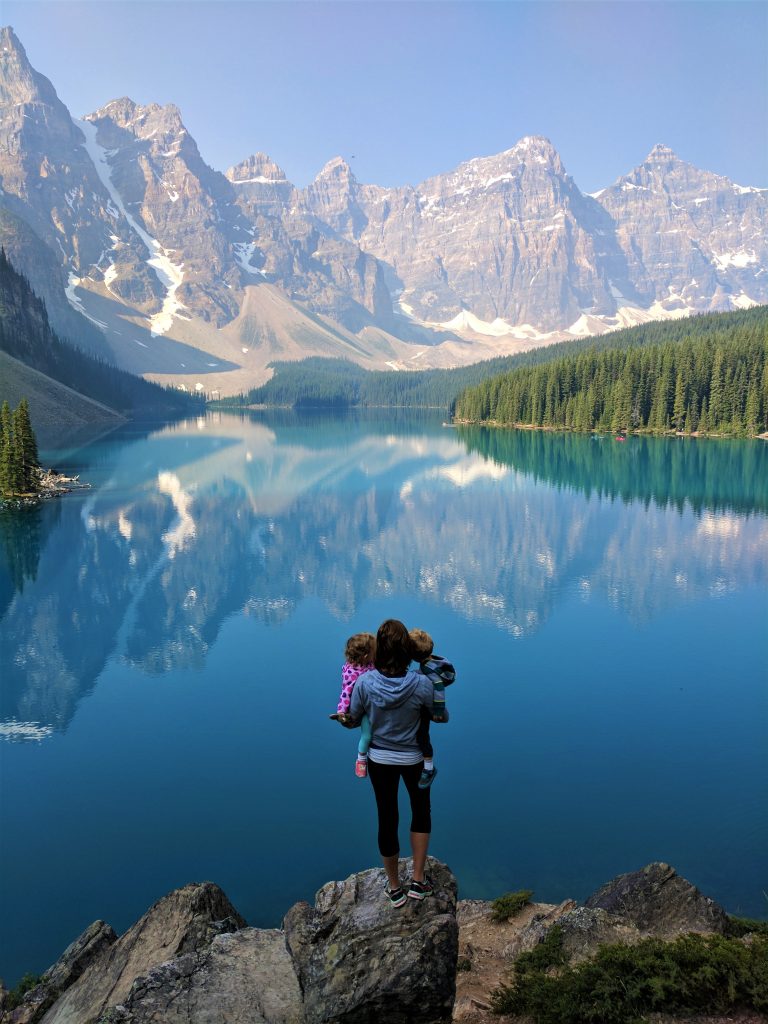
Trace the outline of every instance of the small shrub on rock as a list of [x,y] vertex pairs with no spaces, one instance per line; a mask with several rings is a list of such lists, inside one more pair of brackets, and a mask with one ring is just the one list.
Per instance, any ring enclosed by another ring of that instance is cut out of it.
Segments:
[[4,1006],[4,1009],[9,1011],[18,1007],[21,1003],[26,993],[35,988],[42,980],[40,975],[30,973],[26,973],[12,990],[7,993]]
[[503,922],[516,915],[521,911],[523,907],[530,903],[533,892],[532,890],[521,890],[507,893],[493,901],[492,910],[492,920],[499,922]]
[[768,1009],[768,939],[759,936],[746,943],[729,937],[689,934],[671,942],[650,938],[634,946],[604,945],[593,959],[553,974],[545,957],[534,958],[541,946],[516,960],[514,982],[493,992],[493,1009],[498,1014],[527,1015],[537,1024],[637,1024],[649,1013],[689,1014],[704,1011],[711,1013],[747,1009],[764,1012]]

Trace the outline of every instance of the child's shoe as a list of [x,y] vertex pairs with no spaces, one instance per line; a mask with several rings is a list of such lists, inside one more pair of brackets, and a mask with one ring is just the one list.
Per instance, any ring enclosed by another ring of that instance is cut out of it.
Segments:
[[363,778],[367,777],[368,772],[367,759],[361,759],[357,758],[355,766],[355,773],[358,778]]
[[427,897],[432,895],[434,891],[433,885],[427,874],[422,881],[412,880],[408,892],[406,896],[415,900],[422,901]]
[[429,788],[432,784],[437,774],[437,767],[430,770],[426,769],[422,770],[418,783],[418,788],[423,789]]

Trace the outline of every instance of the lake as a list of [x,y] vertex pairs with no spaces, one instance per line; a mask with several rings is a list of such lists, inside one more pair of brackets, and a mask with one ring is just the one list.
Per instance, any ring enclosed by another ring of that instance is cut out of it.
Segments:
[[336,707],[345,639],[392,616],[431,632],[438,652],[456,662],[458,681],[447,693],[451,722],[432,729],[439,775],[433,788],[433,853],[453,868],[463,897],[490,898],[526,886],[545,902],[584,897],[613,875],[664,859],[733,913],[765,917],[767,868],[768,447],[759,441],[592,437],[538,432],[443,428],[438,418],[391,415],[275,414],[242,418],[220,414],[149,430],[124,430],[75,453],[45,453],[58,468],[77,473],[93,487],[28,511],[0,514],[0,736],[1,862],[0,975],[13,984],[24,971],[42,971],[89,922],[102,917],[121,932],[169,889],[194,880],[214,879],[252,925],[276,926],[289,906],[324,883],[378,863],[371,787],[354,776],[356,738],[326,718]]

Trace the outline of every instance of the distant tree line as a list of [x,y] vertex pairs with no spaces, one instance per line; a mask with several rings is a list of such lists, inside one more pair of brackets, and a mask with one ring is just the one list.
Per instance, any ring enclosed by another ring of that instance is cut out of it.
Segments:
[[204,407],[204,398],[171,388],[166,388],[120,369],[61,340],[51,327],[44,303],[34,292],[25,276],[16,271],[6,256],[4,249],[0,249],[0,350],[80,393],[108,406],[132,419],[156,418],[194,413]]
[[469,388],[507,372],[526,367],[531,368],[588,352],[623,351],[657,345],[676,345],[692,338],[719,337],[735,328],[765,332],[768,319],[768,307],[759,307],[752,310],[703,315],[670,322],[654,322],[596,337],[568,341],[542,347],[512,356],[501,357],[458,368],[414,371],[369,371],[344,359],[311,358],[297,362],[277,362],[273,364],[274,375],[266,384],[237,396],[212,403],[219,408],[238,408],[253,405],[332,408],[375,407],[452,410],[460,394]]
[[768,308],[723,317],[716,330],[697,331],[704,318],[688,321],[688,334],[680,339],[634,347],[584,351],[532,367],[521,367],[468,389],[456,400],[455,417],[459,421],[560,428],[584,431],[599,430],[729,434],[737,436],[754,436],[768,427]]
[[280,362],[273,364],[274,375],[267,383],[244,394],[212,403],[218,407],[227,408],[263,405],[275,407],[310,408],[331,408],[377,407],[448,410],[456,396],[462,389],[510,366],[510,356],[451,370],[395,371],[369,371],[347,360],[312,357],[298,362]]
[[6,400],[0,411],[0,493],[4,496],[31,494],[38,490],[40,468],[36,438],[31,424],[27,400],[23,398],[12,413]]
[[501,466],[507,466],[535,481],[544,481],[556,487],[623,501],[641,500],[662,507],[673,506],[682,512],[686,504],[696,511],[768,512],[768,445],[758,441],[723,440],[718,443],[688,443],[677,437],[658,438],[645,435],[629,438],[627,443],[616,443],[612,436],[527,430],[499,430],[481,426],[459,425],[455,432],[469,450]]

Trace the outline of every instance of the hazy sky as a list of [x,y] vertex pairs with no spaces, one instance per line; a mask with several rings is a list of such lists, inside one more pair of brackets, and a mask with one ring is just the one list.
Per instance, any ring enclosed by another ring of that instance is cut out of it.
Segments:
[[0,17],[15,28],[34,66],[49,78],[76,117],[124,94],[141,103],[176,103],[205,160],[220,171],[256,151],[266,151],[297,185],[306,185],[328,159],[338,154],[349,158],[359,180],[389,185],[418,182],[474,156],[502,152],[527,133],[550,137],[577,184],[586,192],[603,187],[641,162],[657,141],[671,146],[682,158],[746,185],[768,187],[768,2],[679,2],[441,2],[366,2],[262,2],[258,0],[98,0],[94,2],[3,0]]

